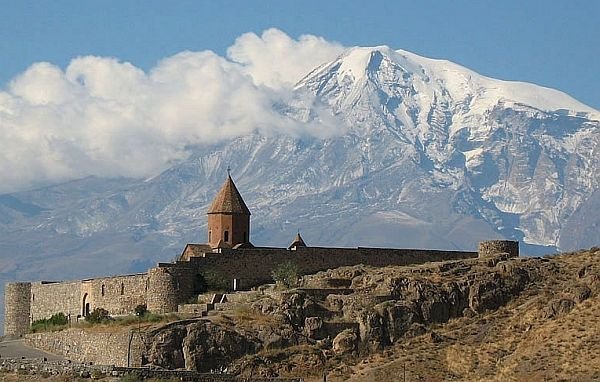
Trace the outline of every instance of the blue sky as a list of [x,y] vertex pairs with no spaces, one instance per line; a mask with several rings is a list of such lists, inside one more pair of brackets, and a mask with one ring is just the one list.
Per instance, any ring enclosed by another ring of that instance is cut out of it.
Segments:
[[48,61],[64,68],[73,57],[84,55],[110,56],[129,62],[143,69],[151,68],[158,60],[184,50],[212,50],[221,55],[244,32],[258,33],[275,26],[295,39],[302,34],[312,34],[350,46],[387,45],[430,57],[443,58],[459,63],[482,74],[497,78],[531,82],[561,90],[600,110],[600,20],[600,2],[594,1],[354,1],[42,1],[0,1],[0,85],[4,88],[9,81],[36,61]]

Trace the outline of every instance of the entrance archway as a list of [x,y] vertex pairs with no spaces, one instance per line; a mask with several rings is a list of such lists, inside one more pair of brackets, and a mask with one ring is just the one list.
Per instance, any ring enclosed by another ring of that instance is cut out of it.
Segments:
[[82,308],[82,316],[85,317],[90,314],[90,304],[87,300],[88,295],[86,292],[83,297]]

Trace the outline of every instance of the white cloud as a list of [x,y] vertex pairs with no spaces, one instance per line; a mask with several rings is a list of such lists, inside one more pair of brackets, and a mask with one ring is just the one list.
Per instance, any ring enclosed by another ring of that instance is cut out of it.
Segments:
[[256,131],[266,134],[283,134],[325,136],[338,133],[341,126],[324,112],[316,122],[302,123],[282,115],[272,105],[299,102],[291,92],[293,83],[318,65],[334,58],[343,48],[314,36],[302,36],[297,42],[278,30],[271,29],[264,32],[261,37],[251,34],[242,35],[228,51],[229,60],[212,52],[183,52],[163,60],[147,72],[113,58],[87,56],[73,59],[65,70],[49,63],[36,63],[12,81],[6,91],[0,93],[0,193],[91,175],[143,177],[153,175],[166,168],[169,164],[186,156],[185,146],[207,143],[214,143]]
[[301,35],[298,41],[291,38],[280,30],[274,29],[267,29],[260,37],[253,33],[247,33],[237,38],[233,46],[228,49],[227,54],[232,60],[243,65],[245,71],[251,75],[257,84],[262,84],[272,87],[277,87],[293,85],[317,66],[332,60],[343,52],[344,48],[340,44],[329,42],[320,37],[309,35]]

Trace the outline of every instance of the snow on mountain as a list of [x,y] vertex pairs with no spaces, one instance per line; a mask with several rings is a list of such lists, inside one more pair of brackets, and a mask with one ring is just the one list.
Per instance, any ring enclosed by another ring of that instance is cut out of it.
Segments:
[[13,279],[70,278],[143,270],[154,262],[175,258],[186,242],[206,241],[206,210],[230,166],[237,186],[253,214],[251,238],[258,245],[287,245],[299,228],[308,245],[415,247],[473,249],[481,239],[505,237],[525,241],[525,252],[534,253],[534,247],[570,249],[597,245],[600,217],[596,212],[600,206],[600,113],[558,91],[529,84],[490,79],[451,62],[430,59],[384,47],[350,49],[332,62],[319,66],[296,84],[291,102],[274,105],[274,111],[300,122],[323,117],[322,109],[329,109],[334,122],[340,124],[339,135],[327,138],[250,134],[218,145],[193,148],[191,157],[146,180],[90,178],[0,197],[0,282]]
[[[447,61],[427,59],[404,51],[394,51],[387,47],[351,49],[334,61],[317,69],[299,82],[295,89],[314,92],[337,113],[344,116],[353,133],[366,138],[365,153],[384,152],[391,146],[398,146],[398,151],[414,155],[421,168],[428,168],[429,178],[455,190],[465,188],[482,200],[470,206],[480,210],[478,214],[509,236],[520,236],[515,232],[509,233],[506,229],[522,232],[524,241],[533,244],[559,246],[560,226],[598,187],[597,164],[595,157],[598,145],[598,112],[558,91],[524,83],[493,80]],[[519,215],[519,224],[494,223],[497,219],[506,220],[514,217],[499,218],[499,214]],[[390,135],[385,144],[374,144],[373,137]],[[482,211],[484,203],[491,203],[497,211]],[[570,176],[573,171],[579,172],[578,176]],[[371,165],[381,165],[380,160]]]

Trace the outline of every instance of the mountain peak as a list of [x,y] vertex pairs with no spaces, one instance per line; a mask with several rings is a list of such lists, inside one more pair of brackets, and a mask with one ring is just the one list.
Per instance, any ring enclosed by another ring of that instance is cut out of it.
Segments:
[[[558,111],[562,114],[585,116],[600,121],[600,112],[574,99],[563,92],[529,83],[514,81],[505,81],[486,77],[450,61],[427,58],[402,50],[394,50],[386,45],[373,47],[351,47],[330,63],[320,66],[296,84],[296,88],[307,88],[319,95],[333,95],[337,98],[342,97],[347,99],[329,100],[330,104],[353,105],[360,93],[369,89],[364,86],[368,81],[376,83],[370,90],[380,89],[388,84],[400,84],[405,96],[411,91],[419,103],[428,102],[444,97],[448,103],[463,106],[470,103],[477,104],[477,112],[489,110],[500,103],[524,105],[544,111]],[[331,91],[337,87],[340,91]]]

